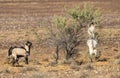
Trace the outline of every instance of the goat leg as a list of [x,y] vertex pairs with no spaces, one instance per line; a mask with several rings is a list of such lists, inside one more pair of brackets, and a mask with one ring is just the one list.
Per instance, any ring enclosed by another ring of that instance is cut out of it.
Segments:
[[25,64],[28,64],[28,57],[25,57]]

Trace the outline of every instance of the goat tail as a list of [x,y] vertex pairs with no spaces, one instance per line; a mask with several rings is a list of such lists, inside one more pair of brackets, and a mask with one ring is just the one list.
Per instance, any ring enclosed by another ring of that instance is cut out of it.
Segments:
[[8,56],[12,55],[12,53],[13,47],[10,47],[8,51]]

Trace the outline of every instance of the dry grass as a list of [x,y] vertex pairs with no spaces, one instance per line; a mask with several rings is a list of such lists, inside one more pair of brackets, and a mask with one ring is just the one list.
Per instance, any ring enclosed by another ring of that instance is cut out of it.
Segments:
[[42,72],[32,72],[34,71],[27,73],[27,77],[30,78],[57,78],[57,75],[52,73]]

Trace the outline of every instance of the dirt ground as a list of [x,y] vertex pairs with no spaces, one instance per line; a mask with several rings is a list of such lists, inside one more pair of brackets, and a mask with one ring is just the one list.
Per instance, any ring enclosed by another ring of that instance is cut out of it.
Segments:
[[[99,0],[101,1],[95,0],[63,0],[65,1],[57,0],[0,0],[0,78],[120,78],[120,4],[119,6],[120,1],[116,0]],[[88,49],[86,45],[82,46],[81,44],[80,46],[78,56],[77,56],[75,61],[71,60],[69,60],[73,62],[67,64],[64,60],[64,53],[60,51],[60,58],[58,64],[54,64],[54,47],[43,43],[47,33],[46,29],[49,25],[49,21],[51,20],[54,15],[65,15],[65,11],[63,7],[70,8],[77,5],[82,7],[83,3],[87,3],[91,5],[92,6],[100,8],[103,12],[103,21],[101,25],[100,24],[101,28],[97,28],[97,32],[98,31],[104,34],[104,40],[100,43],[99,48],[101,52],[101,56],[98,61],[95,61],[91,63],[86,53]],[[19,60],[20,65],[18,65],[14,67],[11,65],[6,63],[7,57],[7,53],[10,46],[15,46],[15,45],[19,46],[23,45],[26,40],[27,42],[27,40],[31,41],[33,43],[33,47],[31,49],[31,54],[29,58],[29,63],[28,65],[24,64],[24,57]],[[108,40],[107,42],[105,41]]]

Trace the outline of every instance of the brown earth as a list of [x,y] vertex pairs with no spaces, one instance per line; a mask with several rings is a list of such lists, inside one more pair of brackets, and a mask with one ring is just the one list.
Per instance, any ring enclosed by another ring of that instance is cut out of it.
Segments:
[[[0,78],[120,78],[120,28],[119,23],[120,25],[120,1],[118,0],[66,0],[16,0],[0,0]],[[70,64],[63,63],[64,53],[61,52],[61,57],[59,61],[59,64],[56,65],[52,63],[54,60],[54,47],[40,43],[43,42],[46,37],[46,32],[47,34],[46,27],[50,26],[49,22],[53,17],[55,15],[65,15],[66,11],[65,12],[65,8],[70,8],[76,6],[81,6],[85,3],[87,3],[101,9],[103,12],[103,21],[100,28],[97,28],[97,31],[99,31],[104,34],[104,38],[100,45],[99,44],[99,48],[101,52],[101,57],[100,57],[98,62],[96,62],[90,63],[88,57],[86,56],[87,48],[84,44],[84,46],[80,46],[79,54],[76,60],[77,61],[82,61],[84,62],[80,65],[73,62]],[[26,40],[32,41],[33,45],[30,58],[29,59],[29,65],[25,65],[24,62],[24,57],[19,60],[20,65],[16,67],[11,66],[10,64],[6,64],[7,52],[10,46],[13,45],[19,45],[17,46],[23,45]]]

